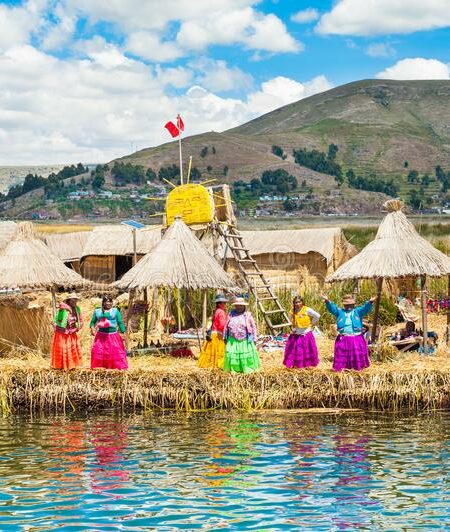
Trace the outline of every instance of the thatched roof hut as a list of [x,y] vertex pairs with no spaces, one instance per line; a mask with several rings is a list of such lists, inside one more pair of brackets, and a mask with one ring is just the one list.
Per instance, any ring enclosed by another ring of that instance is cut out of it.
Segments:
[[[134,251],[133,232],[130,227],[122,225],[103,225],[94,228],[89,234],[83,249],[81,260],[81,272],[84,277],[95,281],[109,283],[118,279],[132,267]],[[138,260],[150,251],[161,239],[161,226],[147,226],[136,231],[136,252]]]
[[91,231],[76,231],[78,232],[56,233],[48,234],[44,236],[44,241],[54,255],[58,257],[65,263],[69,263],[80,260],[83,255],[84,249],[90,236]]
[[450,258],[438,250],[429,242],[420,236],[413,225],[401,210],[403,206],[402,202],[398,200],[391,200],[382,205],[388,213],[380,225],[375,239],[366,246],[361,252],[337,269],[326,281],[335,282],[359,279],[396,279],[404,277],[419,277],[425,275],[431,277],[440,277],[450,274]]
[[36,289],[53,289],[57,287],[63,287],[67,289],[83,288],[91,284],[65,265],[59,258],[52,254],[47,246],[37,238],[30,223],[25,222],[18,225],[15,235],[0,254],[0,286],[5,288]]
[[178,217],[162,237],[161,241],[114,285],[121,289],[136,289],[143,290],[149,287],[165,287],[191,289],[204,289],[208,288],[225,289],[234,289],[236,284],[221,267],[191,230]]
[[2,221],[0,224],[0,251],[4,249],[9,242],[11,241],[17,229],[17,223],[13,221]]
[[[331,282],[336,282],[361,279],[374,279],[377,284],[377,296],[372,337],[375,338],[383,279],[420,278],[421,284],[422,317],[423,333],[423,349],[427,352],[428,333],[427,328],[426,301],[426,278],[449,276],[450,284],[450,257],[438,250],[429,242],[419,235],[415,228],[402,211],[403,203],[398,200],[389,200],[383,206],[384,210],[388,213],[380,225],[375,239],[371,242],[357,255],[337,269],[326,281]],[[450,314],[448,320],[448,329],[450,333]]]
[[[325,277],[335,271],[338,267],[357,253],[356,248],[348,242],[341,228],[331,227],[327,228],[313,228],[294,230],[277,230],[241,231],[245,246],[256,261],[259,267],[265,274],[267,279],[274,285],[297,286],[306,269],[310,275],[315,277],[320,281],[324,281]],[[237,271],[237,265],[230,251],[228,251],[227,266],[233,271]]]

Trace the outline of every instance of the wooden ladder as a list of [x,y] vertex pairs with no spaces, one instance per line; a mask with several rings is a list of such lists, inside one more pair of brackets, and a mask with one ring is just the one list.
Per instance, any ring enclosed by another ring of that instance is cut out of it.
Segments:
[[[290,325],[289,317],[267,280],[248,250],[245,246],[241,234],[235,226],[229,224],[225,225],[218,222],[217,227],[218,233],[222,236],[228,249],[230,249],[236,263],[240,275],[245,282],[254,297],[258,307],[272,335],[277,335],[284,328]],[[272,319],[277,316],[281,316],[281,323],[272,324]],[[272,303],[275,308],[269,309],[265,306],[265,302]]]

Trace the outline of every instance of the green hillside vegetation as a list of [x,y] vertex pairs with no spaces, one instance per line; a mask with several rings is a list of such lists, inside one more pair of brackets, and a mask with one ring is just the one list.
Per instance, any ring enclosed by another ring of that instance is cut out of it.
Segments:
[[[339,210],[345,208],[337,199],[327,196],[328,192],[339,187],[357,212],[376,212],[384,196],[397,194],[415,208],[428,208],[450,200],[448,193],[449,187],[436,177],[435,168],[440,167],[446,175],[450,170],[450,80],[425,81],[365,80],[341,86],[283,107],[223,133],[211,132],[182,139],[185,156],[192,155],[195,163],[204,178],[214,178],[221,182],[250,182],[254,179],[260,179],[264,171],[284,170],[295,177],[299,183],[305,181],[319,200]],[[172,165],[178,160],[178,146],[175,141],[157,147],[145,149],[120,159],[158,172],[160,168]],[[418,180],[412,181],[407,177],[411,171],[417,172]]]
[[[381,203],[390,197],[399,195],[413,210],[427,210],[450,205],[450,80],[424,81],[366,80],[345,85],[290,104],[223,133],[211,132],[184,138],[182,142],[186,162],[191,154],[194,164],[190,179],[199,182],[213,179],[220,183],[229,183],[240,213],[257,207],[270,214],[300,212],[304,214],[378,214]],[[6,196],[0,196],[5,212],[15,214],[28,212],[53,199],[59,209],[71,191],[93,190],[98,196],[93,203],[110,201],[100,192],[107,191],[130,198],[130,190],[139,189],[141,194],[150,193],[168,182],[175,184],[180,182],[177,141],[139,151],[98,167],[88,174],[81,164],[74,168],[85,173],[71,176],[54,176],[45,180],[39,176],[28,175],[23,184],[12,188]],[[78,204],[64,207],[64,212],[80,209],[87,212],[91,207],[88,201],[79,199]],[[135,197],[131,206],[135,211],[144,212]],[[158,208],[152,204],[150,212]]]

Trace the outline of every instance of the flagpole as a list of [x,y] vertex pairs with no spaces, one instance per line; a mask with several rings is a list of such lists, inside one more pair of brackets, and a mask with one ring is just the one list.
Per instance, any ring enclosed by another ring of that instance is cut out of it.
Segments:
[[[181,139],[182,132],[183,131],[179,130],[179,135],[178,139],[179,143],[179,152],[180,170],[180,180],[182,186],[183,184],[183,175],[182,158]],[[178,124],[178,118],[177,120],[177,126]]]

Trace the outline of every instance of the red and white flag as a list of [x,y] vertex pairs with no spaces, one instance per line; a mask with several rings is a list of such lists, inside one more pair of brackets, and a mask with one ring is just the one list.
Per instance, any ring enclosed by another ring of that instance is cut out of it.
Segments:
[[170,121],[166,123],[164,127],[168,130],[172,137],[176,137],[179,136],[184,129],[184,123],[180,115],[178,113],[175,125],[174,122]]

